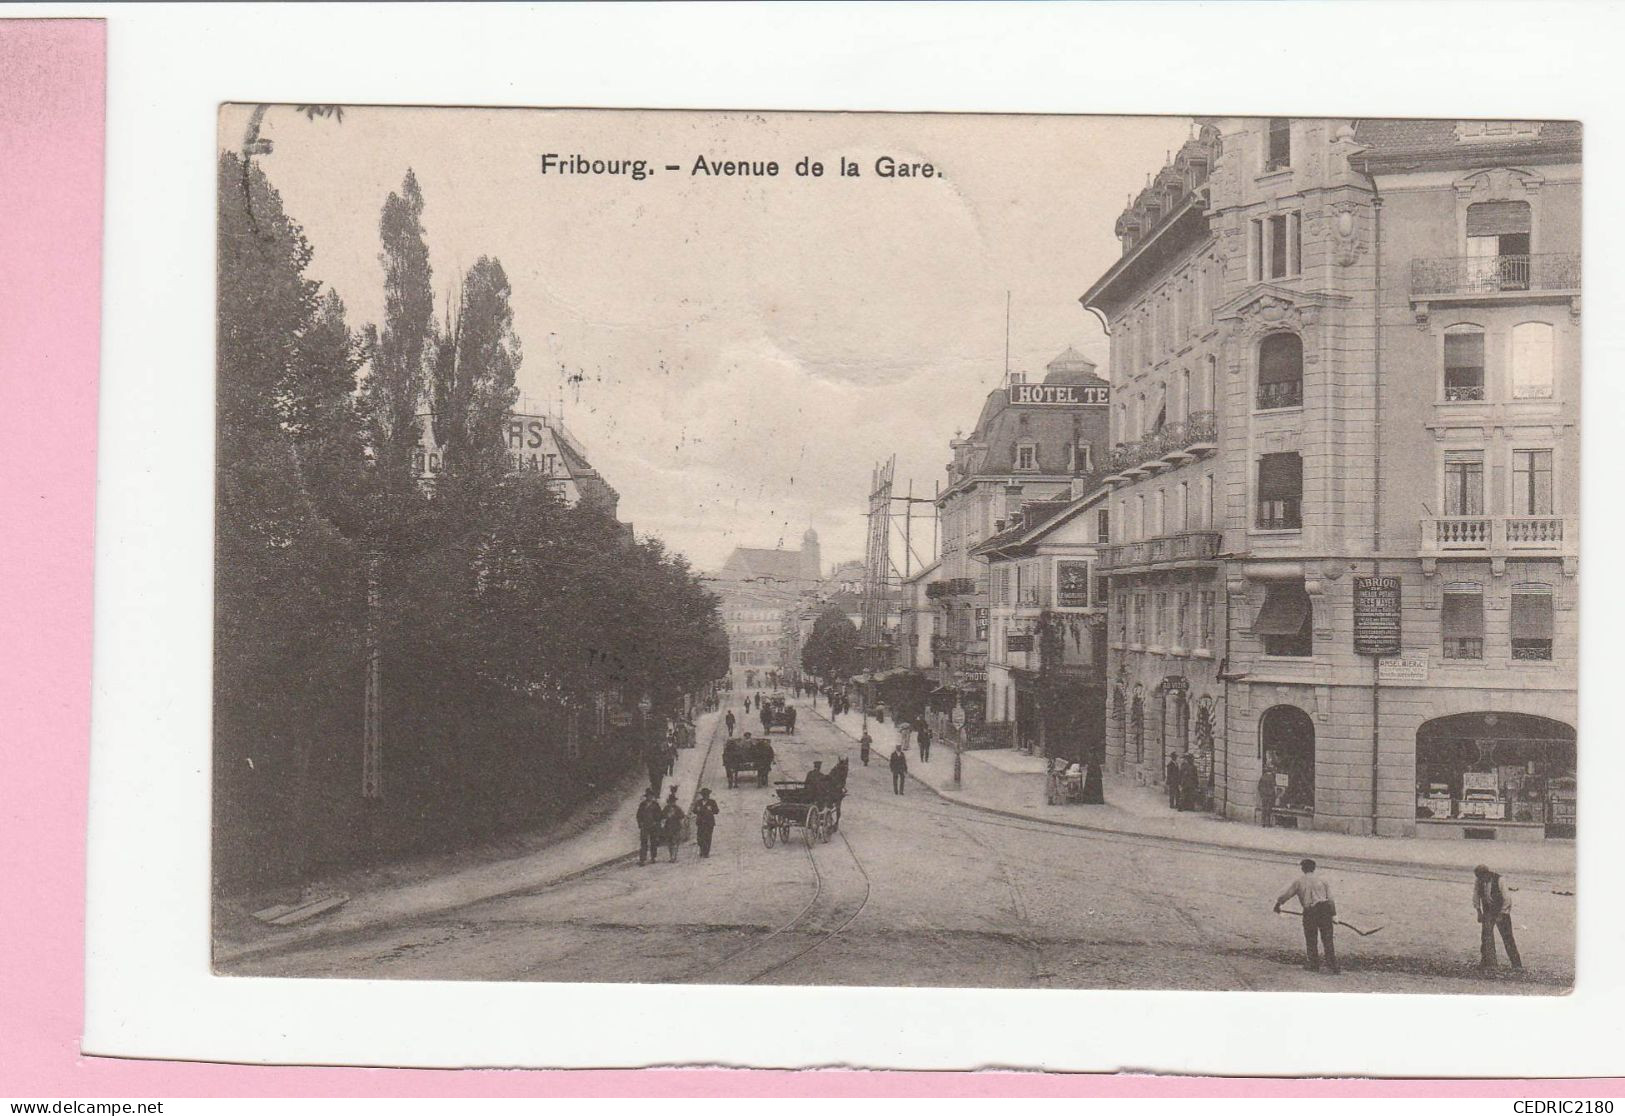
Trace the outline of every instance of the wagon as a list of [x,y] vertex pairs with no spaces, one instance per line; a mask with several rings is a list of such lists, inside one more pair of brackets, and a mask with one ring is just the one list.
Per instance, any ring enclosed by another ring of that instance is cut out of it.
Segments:
[[763,708],[760,717],[764,733],[769,733],[776,729],[781,729],[788,734],[793,734],[796,721],[796,712],[793,706],[786,705],[782,698],[771,699]]
[[833,797],[825,796],[823,801],[816,800],[803,783],[786,781],[777,784],[777,801],[765,807],[762,819],[762,838],[765,846],[771,848],[778,842],[788,843],[793,832],[799,829],[804,843],[809,846],[816,840],[828,842],[838,827],[837,803],[844,792],[839,792]]

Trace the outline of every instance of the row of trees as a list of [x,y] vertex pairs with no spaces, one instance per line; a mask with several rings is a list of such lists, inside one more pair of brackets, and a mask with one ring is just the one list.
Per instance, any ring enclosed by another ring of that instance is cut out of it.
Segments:
[[858,629],[838,605],[828,605],[815,619],[814,624],[801,650],[802,667],[807,673],[828,681],[846,681],[859,672],[862,666],[861,638]]
[[[446,848],[543,821],[631,763],[637,729],[609,741],[593,739],[605,701],[633,704],[647,694],[663,711],[727,670],[727,644],[715,604],[683,559],[588,506],[567,507],[546,479],[507,472],[503,433],[521,360],[506,276],[498,259],[481,256],[455,283],[447,305],[436,315],[420,188],[411,172],[384,203],[379,225],[385,302],[384,322],[352,329],[339,296],[305,276],[312,250],[247,146],[219,158],[215,720],[215,876],[224,891],[303,878],[319,868],[411,849]],[[375,649],[381,660],[385,794],[362,800],[361,758],[367,665]],[[426,402],[446,467],[427,491],[413,468]]]

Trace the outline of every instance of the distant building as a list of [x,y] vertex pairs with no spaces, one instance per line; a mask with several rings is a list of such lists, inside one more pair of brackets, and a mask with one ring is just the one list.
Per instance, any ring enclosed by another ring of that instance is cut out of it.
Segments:
[[941,525],[940,564],[934,581],[927,588],[939,612],[933,623],[933,659],[936,681],[965,707],[968,725],[982,725],[989,700],[987,667],[990,611],[986,562],[975,547],[1016,520],[1024,504],[1071,496],[1075,480],[1096,475],[1107,447],[1111,388],[1087,358],[1069,348],[1049,363],[1042,383],[1030,383],[1022,373],[1013,373],[1005,384],[989,394],[971,433],[950,443],[955,457],[948,467],[948,483],[936,500]]
[[816,531],[810,528],[804,534],[800,550],[737,547],[714,579],[714,588],[721,599],[721,610],[730,645],[730,673],[735,689],[756,689],[768,684],[769,678],[790,676],[799,670],[799,642],[791,647],[800,625],[800,615],[823,583],[820,548]]

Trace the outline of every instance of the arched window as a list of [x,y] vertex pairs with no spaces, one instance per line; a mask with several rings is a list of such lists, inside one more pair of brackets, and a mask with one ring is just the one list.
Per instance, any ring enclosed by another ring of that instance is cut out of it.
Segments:
[[1443,397],[1447,402],[1482,401],[1486,398],[1485,379],[1485,350],[1484,331],[1480,326],[1472,324],[1456,324],[1445,329],[1443,341]]
[[1297,335],[1289,333],[1275,333],[1265,338],[1259,348],[1257,396],[1257,409],[1263,410],[1302,406],[1303,401],[1303,361],[1302,342]]
[[1554,390],[1553,342],[1554,332],[1552,325],[1541,322],[1526,322],[1515,326],[1512,332],[1512,398],[1519,399],[1551,398]]
[[1313,812],[1315,800],[1315,730],[1313,720],[1303,710],[1287,705],[1278,705],[1267,710],[1260,719],[1260,746],[1265,772],[1276,777],[1278,807],[1288,812],[1295,811]]
[[1469,259],[1469,279],[1474,289],[1493,291],[1527,290],[1529,285],[1529,254],[1531,250],[1531,209],[1526,201],[1495,201],[1468,205],[1466,212],[1467,255]]

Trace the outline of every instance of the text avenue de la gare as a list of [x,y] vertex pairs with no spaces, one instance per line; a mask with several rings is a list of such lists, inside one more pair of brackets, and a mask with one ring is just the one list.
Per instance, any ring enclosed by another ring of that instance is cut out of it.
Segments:
[[[539,156],[543,176],[622,176],[641,182],[658,172],[687,173],[689,177],[726,178],[748,177],[865,178],[864,167],[856,161],[841,155],[833,165],[804,155],[786,171],[778,160],[720,160],[697,155],[691,164],[653,164],[647,159],[595,158],[579,154],[563,155],[549,152]],[[929,162],[905,160],[889,155],[880,155],[869,166],[869,176],[884,179],[942,178],[944,173]]]

